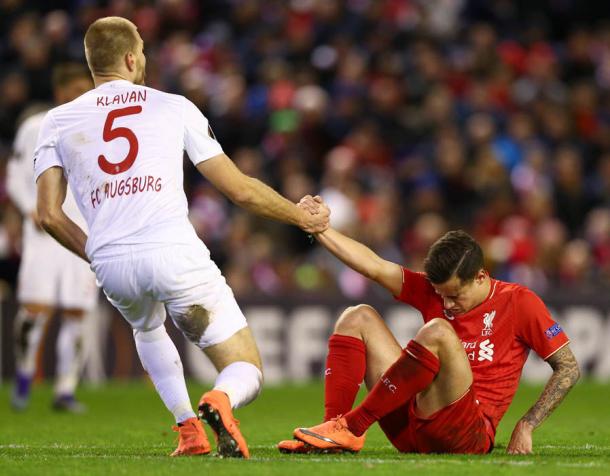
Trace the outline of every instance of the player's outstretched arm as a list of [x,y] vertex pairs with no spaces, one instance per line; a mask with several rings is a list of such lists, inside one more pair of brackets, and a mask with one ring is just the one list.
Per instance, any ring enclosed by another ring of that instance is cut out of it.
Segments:
[[314,235],[319,242],[321,244],[334,255],[348,266],[366,277],[375,281],[387,289],[395,296],[400,295],[402,288],[402,284],[403,277],[400,265],[383,259],[366,246],[359,242],[350,238],[329,227],[326,231]]
[[236,204],[247,210],[262,216],[298,226],[303,230],[309,233],[316,233],[325,230],[329,223],[329,209],[322,206],[316,215],[298,207],[265,184],[258,180],[243,174],[233,162],[224,153],[198,164],[197,168],[201,174],[225,195]]
[[[403,275],[401,266],[397,264],[383,259],[366,246],[353,239],[346,236],[334,229],[329,228],[324,232],[313,235],[323,246],[348,266],[366,277],[375,281],[387,289],[396,297],[401,294],[403,283]],[[321,197],[307,195],[302,198],[297,206],[305,209],[314,215],[322,207],[326,207]]]
[[580,371],[576,360],[569,346],[565,345],[546,360],[553,369],[553,373],[549,379],[542,393],[536,402],[518,422],[512,434],[507,450],[511,454],[528,454],[532,452],[532,433],[558,406],[580,377]]
[[85,248],[87,236],[79,226],[67,217],[63,211],[62,206],[66,196],[67,188],[67,183],[63,174],[63,170],[59,167],[51,167],[46,170],[38,177],[37,184],[37,211],[42,227],[62,245],[88,262],[89,260],[85,253]]

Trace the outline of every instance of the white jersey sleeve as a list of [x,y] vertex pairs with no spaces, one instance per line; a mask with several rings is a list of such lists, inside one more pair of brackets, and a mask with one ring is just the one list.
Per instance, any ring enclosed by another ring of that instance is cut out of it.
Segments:
[[63,168],[63,164],[58,150],[59,146],[59,135],[51,111],[45,117],[41,125],[36,148],[34,155],[34,180],[37,181],[39,177],[43,172],[52,167],[58,166]]
[[[36,209],[37,191],[35,180],[35,160],[38,138],[43,134],[47,137],[46,141],[47,145],[42,154],[49,165],[40,170],[40,174],[50,166],[63,166],[54,155],[58,155],[57,129],[54,119],[51,123],[47,118],[48,113],[44,111],[29,117],[20,127],[16,136],[13,148],[13,154],[7,166],[7,191],[26,219],[24,225],[25,240],[29,235],[40,232],[28,218]],[[86,230],[86,223],[77,206],[70,188],[68,189],[63,206],[64,212],[76,223],[82,228]]]
[[208,120],[194,104],[189,100],[184,97],[184,147],[192,163],[196,165],[215,156],[222,154],[223,152],[222,148],[216,139],[213,134]]
[[16,205],[24,216],[31,214],[34,210],[36,206],[36,192],[33,180],[33,151],[35,146],[42,117],[36,115],[29,118],[20,126],[13,144],[13,151],[7,166],[7,191],[11,199]]

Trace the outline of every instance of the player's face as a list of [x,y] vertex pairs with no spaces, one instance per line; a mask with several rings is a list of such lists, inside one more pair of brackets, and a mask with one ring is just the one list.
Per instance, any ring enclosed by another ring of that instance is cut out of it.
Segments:
[[133,83],[140,85],[145,85],[145,78],[146,58],[144,52],[144,43],[138,33],[138,42],[136,58],[136,77]]
[[489,277],[484,270],[480,270],[473,280],[464,282],[454,275],[447,282],[440,284],[431,284],[436,292],[442,299],[445,310],[452,315],[457,315],[465,313],[476,307],[484,301],[488,294],[489,290]]

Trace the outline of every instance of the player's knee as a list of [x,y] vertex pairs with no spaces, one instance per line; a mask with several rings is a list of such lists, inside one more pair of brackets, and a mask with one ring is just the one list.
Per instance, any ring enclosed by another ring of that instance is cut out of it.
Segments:
[[[157,346],[160,341],[167,339],[172,346],[173,346],[164,325],[161,325],[152,329],[143,329],[133,328],[133,333],[136,349],[141,361],[143,368],[148,374],[150,371],[146,363],[150,359],[143,358],[146,354],[146,348],[150,348],[149,345]],[[182,371],[182,362],[179,360],[173,363]]]
[[83,320],[86,314],[86,311],[82,309],[74,308],[71,308],[67,309],[63,309],[62,312],[62,318],[67,319]]
[[340,316],[335,325],[334,332],[342,335],[357,336],[362,335],[366,328],[382,320],[380,315],[372,306],[364,304],[359,304],[359,305],[348,307]]
[[164,324],[153,329],[138,329],[134,328],[133,331],[134,338],[136,342],[136,346],[140,342],[152,342],[163,339],[167,334]]
[[25,303],[20,306],[20,310],[30,315],[35,316],[43,314],[50,317],[54,311],[54,307],[42,304]]
[[448,322],[440,318],[435,318],[426,323],[418,332],[415,338],[416,341],[423,345],[438,347],[448,344],[454,341],[457,337],[454,330]]

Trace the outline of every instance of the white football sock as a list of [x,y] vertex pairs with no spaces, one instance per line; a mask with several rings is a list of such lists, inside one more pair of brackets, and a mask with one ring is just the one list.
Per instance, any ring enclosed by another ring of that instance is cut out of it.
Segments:
[[54,391],[56,396],[73,395],[75,391],[80,375],[82,369],[84,353],[83,350],[83,319],[71,317],[69,318],[64,316],[60,328],[56,344],[57,365],[56,372],[55,387]]
[[232,363],[226,367],[220,372],[215,381],[214,390],[222,391],[228,395],[232,408],[238,408],[244,406],[253,400],[259,395],[262,386],[263,376],[260,370],[254,365],[247,362],[241,361]]
[[167,408],[174,416],[178,424],[195,415],[191,405],[184,378],[182,362],[175,346],[166,331],[165,327],[162,325],[154,330],[146,331],[133,330],[137,351],[143,366],[153,382],[157,391]]
[[23,376],[32,377],[36,370],[37,361],[37,356],[45,329],[49,316],[44,313],[30,313],[22,306],[16,315],[13,327],[14,331],[14,341],[17,371]]

